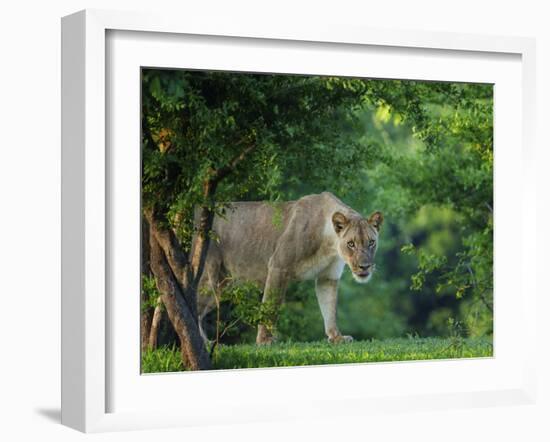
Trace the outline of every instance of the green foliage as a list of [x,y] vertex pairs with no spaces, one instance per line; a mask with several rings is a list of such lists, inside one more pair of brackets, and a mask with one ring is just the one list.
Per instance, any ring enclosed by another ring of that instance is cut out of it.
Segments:
[[[219,345],[218,354],[214,361],[214,369],[256,368],[261,367],[282,367],[312,365],[423,360],[439,359],[491,357],[494,349],[489,338],[467,338],[457,341],[452,338],[447,339],[435,338],[399,338],[395,339],[364,341],[338,345],[321,342],[302,343],[298,342],[277,343],[270,346],[257,346],[253,344],[229,345]],[[162,348],[144,353],[142,357],[142,372],[147,373],[178,371],[183,370],[177,349]]]
[[170,346],[165,346],[154,349],[148,349],[141,353],[141,373],[151,373],[170,372],[183,371],[185,370],[179,349],[174,345]]
[[[369,170],[367,187],[375,207],[381,207],[390,223],[396,224],[396,230],[404,234],[402,239],[400,260],[408,269],[401,269],[400,274],[410,274],[409,288],[428,299],[420,302],[432,305],[432,312],[424,318],[423,333],[443,333],[446,316],[458,316],[473,336],[492,333],[493,220],[492,215],[493,193],[492,90],[491,85],[411,82],[403,81],[376,86],[386,94],[378,105],[374,99],[370,102],[371,110],[365,113],[367,128],[365,137],[373,145],[377,146],[378,157]],[[420,301],[412,301],[418,309]],[[441,301],[433,299],[435,294]]]
[[[207,205],[217,213],[223,213],[226,201],[255,198],[274,200],[280,198],[285,179],[294,176],[297,171],[307,171],[311,182],[326,182],[326,175],[318,166],[331,165],[341,177],[353,169],[366,147],[357,142],[351,129],[358,120],[353,112],[361,102],[363,82],[328,78],[281,75],[242,74],[172,70],[142,70],[142,149],[143,153],[142,196],[144,207],[154,207],[166,216],[167,222],[177,229],[180,240],[188,246],[193,232],[193,213],[196,205]],[[248,148],[254,152],[244,157],[241,164],[217,187],[215,201],[204,201],[203,185],[213,172],[229,164]]]
[[145,296],[145,300],[142,299],[141,306],[142,310],[147,310],[151,308],[155,308],[157,304],[160,295],[157,289],[155,280],[153,276],[149,276],[142,274],[141,279],[142,277],[141,289]]
[[251,327],[255,327],[261,323],[265,325],[269,328],[273,328],[275,318],[279,310],[279,305],[274,302],[261,302],[261,295],[262,291],[256,284],[249,282],[231,284],[221,292],[221,302],[226,302],[230,303],[231,307],[229,318],[223,325],[224,329],[229,323],[234,325],[243,324]]
[[[413,244],[407,244],[401,248],[402,253],[413,254],[418,258],[418,267],[419,271],[411,276],[411,290],[420,290],[423,286],[427,276],[434,271],[442,268],[442,267],[447,261],[445,256],[440,256],[433,254],[421,249],[419,250],[415,248]],[[442,286],[438,286],[438,290],[439,292]]]

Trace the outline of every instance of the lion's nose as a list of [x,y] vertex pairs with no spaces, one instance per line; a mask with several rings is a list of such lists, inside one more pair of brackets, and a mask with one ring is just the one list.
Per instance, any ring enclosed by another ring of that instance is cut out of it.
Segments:
[[373,265],[371,264],[363,264],[358,266],[360,270],[365,271],[370,271],[372,269]]

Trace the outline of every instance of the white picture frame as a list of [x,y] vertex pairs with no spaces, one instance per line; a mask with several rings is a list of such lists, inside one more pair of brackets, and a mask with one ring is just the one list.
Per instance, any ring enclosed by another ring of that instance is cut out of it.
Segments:
[[[353,28],[323,24],[294,26],[256,24],[243,22],[213,23],[206,18],[155,16],[150,14],[87,10],[62,18],[62,373],[62,423],[85,432],[209,424],[214,417],[207,413],[207,404],[198,404],[192,412],[184,407],[113,409],[109,397],[115,386],[112,382],[113,356],[108,329],[117,318],[112,316],[107,290],[109,286],[109,245],[118,230],[107,228],[115,199],[109,193],[108,179],[111,170],[106,122],[110,116],[107,77],[109,49],[107,33],[141,32],[174,38],[189,36],[212,36],[227,42],[243,39],[258,41],[284,42],[286,46],[336,44],[343,48],[374,47],[381,51],[399,48],[403,51],[427,50],[436,58],[450,52],[469,54],[480,60],[493,54],[511,55],[519,61],[520,77],[518,96],[522,107],[517,150],[522,166],[522,185],[517,191],[521,209],[518,222],[526,223],[535,218],[535,179],[533,160],[534,145],[535,55],[534,39]],[[514,366],[513,377],[485,388],[481,384],[450,391],[443,382],[424,394],[411,390],[381,390],[372,395],[362,391],[352,396],[333,392],[325,399],[314,397],[308,399],[309,407],[274,402],[270,407],[262,397],[253,402],[254,388],[272,377],[277,382],[307,382],[313,372],[308,368],[294,368],[290,370],[252,370],[247,381],[239,385],[244,394],[215,416],[216,422],[244,422],[302,417],[342,414],[361,414],[383,409],[388,411],[496,405],[506,403],[532,403],[536,394],[534,339],[525,339],[526,346]],[[523,314],[519,320],[525,337],[534,337],[536,308],[535,266],[528,266],[526,255],[536,256],[535,230],[522,229],[520,279],[517,283],[522,295],[518,304]],[[465,366],[453,366],[453,361],[404,364],[374,364],[368,373],[395,370],[397,376],[431,370],[464,370]],[[230,376],[244,376],[242,370],[215,374],[189,373],[184,376],[195,376],[198,384],[227,382]],[[336,377],[345,368],[347,378],[359,377],[366,367],[361,364],[352,367],[324,367],[323,375]],[[472,361],[466,371],[490,376],[496,366]],[[165,387],[176,382],[176,378],[158,375]],[[494,359],[499,362],[498,349]],[[336,400],[339,407],[330,406]]]

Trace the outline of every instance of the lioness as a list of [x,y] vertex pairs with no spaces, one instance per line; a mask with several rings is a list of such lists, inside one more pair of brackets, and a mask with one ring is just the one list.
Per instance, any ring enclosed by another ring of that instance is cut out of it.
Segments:
[[[264,288],[262,302],[281,302],[289,282],[296,280],[315,280],[316,293],[323,318],[326,335],[330,343],[349,342],[354,338],[341,334],[336,323],[337,297],[337,287],[345,265],[349,266],[356,282],[367,283],[375,270],[374,257],[377,249],[379,232],[384,217],[378,210],[366,219],[328,192],[301,197],[297,200],[275,205],[264,202],[241,202],[231,203],[224,217],[216,216],[213,224],[216,240],[210,241],[204,272],[200,282],[199,311],[199,324],[203,339],[208,340],[202,328],[203,317],[216,306],[213,292],[218,294],[227,278],[239,281],[252,281]],[[264,325],[259,325],[256,342],[261,345],[273,342],[273,333]]]

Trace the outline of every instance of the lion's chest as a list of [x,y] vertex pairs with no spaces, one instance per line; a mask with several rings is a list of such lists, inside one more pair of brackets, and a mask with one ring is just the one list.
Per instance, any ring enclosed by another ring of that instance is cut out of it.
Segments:
[[308,280],[314,280],[321,276],[330,279],[336,280],[340,278],[345,265],[344,261],[337,255],[328,255],[320,253],[300,262],[296,267],[296,278],[303,281]]

